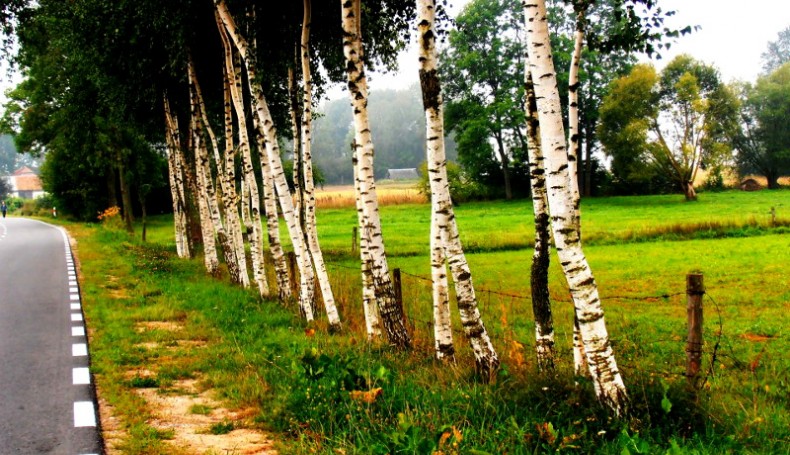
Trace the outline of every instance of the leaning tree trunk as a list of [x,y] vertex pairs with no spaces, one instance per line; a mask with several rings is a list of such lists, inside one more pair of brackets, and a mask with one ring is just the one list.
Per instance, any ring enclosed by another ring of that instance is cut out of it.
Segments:
[[569,72],[569,83],[568,94],[569,100],[568,117],[568,168],[570,189],[573,196],[574,214],[577,219],[575,223],[578,230],[580,227],[580,192],[578,180],[578,167],[580,143],[579,96],[579,72],[582,53],[582,47],[585,35],[586,20],[586,6],[578,7],[574,37],[574,45]]
[[341,8],[343,35],[343,49],[346,60],[346,68],[349,92],[353,109],[355,133],[355,144],[357,148],[357,170],[359,190],[363,207],[363,225],[360,225],[360,236],[367,236],[370,264],[379,312],[389,343],[398,348],[407,348],[411,346],[411,340],[405,324],[402,309],[397,305],[388,266],[379,217],[373,165],[374,149],[367,111],[368,94],[367,81],[362,58],[361,21],[360,0],[341,0]]
[[238,133],[239,141],[238,146],[241,151],[242,167],[250,193],[252,230],[249,236],[250,249],[253,268],[253,279],[257,285],[260,296],[269,296],[269,288],[265,270],[265,265],[259,194],[253,163],[246,119],[241,78],[235,74],[233,62],[233,51],[219,15],[215,14],[216,22],[223,42],[225,69],[229,78],[233,75],[230,86],[230,96],[239,124]]
[[[198,161],[203,167],[203,173],[206,180],[207,199],[210,212],[217,238],[222,247],[223,254],[231,282],[241,284],[239,265],[236,255],[236,246],[233,233],[229,234],[223,223],[217,199],[215,187],[212,181],[211,169],[205,143],[201,148]],[[209,121],[193,62],[190,56],[188,63],[188,70],[191,87],[194,91],[198,110],[205,130],[212,145],[220,186],[221,196],[225,202],[226,213],[225,220],[232,233],[235,225],[239,230],[238,216],[228,215],[228,198],[229,185],[227,181],[227,176],[224,172],[222,160],[220,158],[217,140]]]
[[[301,201],[304,212],[304,223],[309,250],[315,270],[331,329],[338,331],[341,327],[340,317],[335,302],[322,252],[320,248],[317,231],[315,188],[314,187],[311,149],[312,107],[312,97],[313,83],[310,62],[309,41],[311,21],[311,0],[304,0],[304,15],[301,42],[301,59],[303,82],[303,112],[301,125],[302,129],[302,156],[300,161],[302,168],[301,175],[304,179],[301,187],[304,193]],[[293,165],[296,166],[296,158]]]
[[[278,291],[278,297],[281,302],[287,302],[292,296],[292,292],[289,266],[281,242],[277,201],[274,179],[269,161],[264,134],[257,115],[252,115],[253,128],[259,155],[261,170],[264,209],[267,227],[267,236],[269,244],[269,249],[274,265]],[[237,81],[242,81],[242,68],[241,57],[237,55],[234,61],[234,73]],[[256,40],[254,36],[248,50],[252,55],[256,54]],[[248,11],[248,20],[254,19],[254,8]]]
[[[234,135],[233,130],[233,111],[231,93],[231,77],[226,68],[223,72],[224,78],[223,91],[224,105],[225,137],[224,166],[227,187],[223,192],[226,197],[225,206],[226,212],[234,215],[229,219],[234,225],[231,231],[233,235],[232,239],[235,247],[240,280],[243,287],[248,288],[250,284],[244,239],[244,234],[247,230],[246,220],[250,216],[244,217],[244,202],[245,184],[242,178],[240,188],[243,197],[239,197],[236,189]],[[239,219],[240,210],[242,214],[242,223]]]
[[[370,257],[368,250],[368,241],[365,236],[359,235],[359,247],[361,266],[362,301],[366,324],[366,330],[368,341],[373,341],[381,338],[381,320],[376,303],[376,296],[373,281]],[[364,225],[364,205],[362,201],[359,185],[357,158],[357,148],[355,144],[352,144],[352,161],[353,177],[355,193],[355,204],[357,212],[358,226]]]
[[523,0],[527,25],[527,41],[530,70],[535,75],[534,84],[539,115],[542,147],[546,161],[549,209],[552,217],[552,227],[559,258],[573,298],[589,367],[598,399],[618,415],[625,414],[628,402],[626,389],[616,363],[609,339],[596,283],[583,252],[577,228],[574,224],[575,218],[572,193],[569,183],[567,148],[561,114],[560,101],[552,57],[545,0]]
[[300,308],[308,322],[313,320],[312,306],[314,295],[312,266],[303,233],[293,208],[293,203],[284,173],[280,157],[276,131],[274,125],[268,105],[257,77],[255,57],[250,51],[247,41],[240,34],[224,0],[215,0],[215,6],[230,37],[239,51],[247,70],[247,79],[250,91],[253,97],[253,106],[264,137],[268,163],[274,180],[276,191],[294,249],[296,260],[300,273]]
[[305,191],[302,182],[304,182],[302,161],[303,157],[302,152],[302,120],[299,114],[301,109],[299,99],[294,66],[289,66],[288,71],[288,92],[290,104],[292,134],[293,136],[293,148],[292,173],[294,210],[298,214],[300,226],[306,231],[305,211],[304,207]]
[[172,114],[168,97],[164,96],[164,105],[167,151],[169,177],[174,217],[174,227],[177,253],[180,258],[191,258],[190,253],[186,209],[186,201],[183,178],[183,161],[180,136],[177,120]]
[[216,275],[218,271],[219,263],[217,255],[213,228],[208,206],[207,197],[207,191],[205,185],[206,180],[200,160],[200,149],[202,146],[202,136],[197,105],[195,98],[194,91],[190,89],[190,107],[191,119],[190,123],[191,145],[195,162],[194,171],[194,179],[196,186],[195,197],[197,201],[200,217],[200,225],[202,237],[204,254],[204,262],[207,272],[211,275]]
[[536,354],[539,368],[543,371],[554,371],[555,345],[548,276],[550,263],[550,222],[545,175],[545,166],[540,139],[540,127],[532,75],[527,64],[525,70],[525,79],[527,134],[528,151],[535,231],[534,246],[530,278],[533,314],[535,322]]
[[[437,255],[433,250],[437,235],[441,243],[453,277],[462,325],[474,352],[478,372],[486,379],[490,379],[498,368],[499,360],[480,316],[469,267],[464,254],[452,205],[447,174],[444,141],[443,106],[440,81],[438,77],[435,23],[435,0],[417,0],[420,76],[426,120],[427,140],[427,161],[432,203],[432,265],[434,281],[434,297],[444,291],[445,295],[438,297],[446,299],[446,279],[444,262],[441,266],[441,270],[437,270]],[[448,339],[437,337],[437,356],[452,354],[453,350],[451,337],[448,345],[440,345]],[[434,305],[450,306],[445,301],[435,300]],[[436,322],[445,324],[450,322],[442,319]]]

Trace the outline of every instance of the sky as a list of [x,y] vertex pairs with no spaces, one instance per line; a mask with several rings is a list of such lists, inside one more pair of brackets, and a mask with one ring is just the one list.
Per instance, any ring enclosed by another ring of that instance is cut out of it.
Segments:
[[[725,83],[736,79],[753,83],[762,70],[761,55],[765,50],[769,41],[775,41],[780,31],[790,26],[790,0],[751,0],[747,2],[740,0],[659,0],[659,5],[664,11],[675,10],[676,15],[667,19],[667,26],[678,28],[688,25],[697,25],[701,28],[691,34],[678,38],[668,51],[662,51],[662,60],[651,61],[659,70],[676,55],[687,53],[698,59],[719,69]],[[389,88],[403,89],[418,81],[417,54],[414,43],[409,51],[400,56],[400,71],[396,74],[385,74],[371,73],[371,90]],[[450,12],[453,17],[459,13],[468,0],[451,0]],[[341,88],[331,91],[333,98],[341,93]],[[652,60],[642,55],[641,60],[646,62]]]

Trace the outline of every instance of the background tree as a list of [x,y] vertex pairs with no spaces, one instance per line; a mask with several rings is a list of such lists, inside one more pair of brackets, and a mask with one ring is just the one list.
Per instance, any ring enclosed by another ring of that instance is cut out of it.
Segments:
[[790,60],[790,26],[779,32],[777,39],[768,43],[766,51],[761,54],[761,57],[763,61],[763,70],[764,74],[768,74],[779,68],[782,65]]
[[[682,190],[687,200],[695,200],[696,194],[693,183],[700,168],[714,165],[722,160],[730,150],[730,133],[737,124],[737,101],[730,90],[720,82],[717,70],[682,54],[668,64],[659,75],[651,65],[639,65],[628,75],[613,82],[610,93],[604,99],[601,111],[601,125],[599,133],[606,152],[615,159],[611,170],[624,180],[632,179],[641,170],[650,170],[673,179],[676,187]],[[642,168],[637,165],[642,161],[651,163],[649,168]]]
[[449,46],[443,54],[441,68],[447,102],[446,127],[455,133],[460,163],[473,170],[469,173],[491,183],[493,170],[498,168],[505,197],[510,200],[513,196],[513,161],[525,163],[526,141],[522,128],[524,123],[522,78],[523,70],[523,43],[519,35],[520,25],[519,2],[515,0],[472,0],[456,18],[456,29],[449,33]]
[[754,86],[748,84],[741,87],[741,97],[743,105],[741,112],[741,124],[734,138],[734,143],[737,149],[736,159],[740,172],[745,174],[752,173],[765,176],[770,189],[779,188],[778,180],[780,176],[790,173],[790,61],[766,76],[760,77]]

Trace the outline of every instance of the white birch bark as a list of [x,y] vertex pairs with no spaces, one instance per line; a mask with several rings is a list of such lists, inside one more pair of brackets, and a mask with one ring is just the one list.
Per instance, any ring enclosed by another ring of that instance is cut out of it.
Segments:
[[[259,160],[261,168],[263,191],[263,200],[267,226],[267,234],[270,252],[274,264],[276,281],[278,286],[278,297],[280,301],[285,302],[292,297],[292,291],[288,261],[282,246],[280,234],[276,191],[266,148],[264,134],[257,115],[252,115],[253,127],[259,154]],[[242,70],[241,59],[238,55],[234,60],[234,70],[235,76],[238,80],[242,80]],[[249,52],[254,56],[257,43],[255,36],[249,44]],[[249,9],[248,14],[248,20],[254,20],[254,9]]]
[[242,167],[250,194],[252,231],[248,234],[249,239],[253,270],[253,279],[257,285],[260,296],[268,296],[270,291],[265,271],[265,265],[260,206],[260,200],[255,172],[253,165],[244,104],[241,78],[235,76],[233,64],[233,51],[221,20],[218,14],[214,14],[223,44],[226,74],[234,76],[231,81],[230,88],[231,99],[238,122],[238,144],[241,154]]
[[[543,371],[550,371],[554,369],[555,345],[548,276],[550,263],[550,222],[545,175],[544,157],[541,150],[540,127],[533,81],[529,66],[525,64],[525,82],[528,155],[535,231],[533,255],[530,278],[533,314],[535,322],[536,352],[538,366]],[[526,54],[525,62],[529,60]]]
[[423,101],[426,119],[427,137],[427,169],[431,195],[430,258],[431,262],[435,353],[437,359],[454,359],[455,350],[453,341],[446,262],[446,253],[448,210],[452,211],[446,168],[441,96],[439,82],[436,72],[434,33],[434,2],[430,0],[419,0],[417,3],[418,13],[419,54],[420,64],[419,72],[422,85]]
[[186,198],[183,179],[183,161],[180,136],[177,120],[172,114],[168,97],[164,96],[164,105],[169,181],[173,206],[175,238],[177,254],[181,258],[191,258],[189,244],[188,229],[186,215]]
[[233,216],[232,211],[233,204],[229,200],[230,185],[220,155],[218,143],[212,127],[209,121],[193,62],[190,57],[188,64],[188,70],[190,81],[194,90],[200,117],[211,144],[220,185],[220,192],[226,211],[225,221],[226,227],[223,223],[217,199],[216,188],[211,178],[212,174],[208,156],[206,151],[205,141],[202,146],[200,159],[204,167],[203,171],[207,186],[209,207],[217,238],[222,246],[223,254],[232,283],[242,284],[242,280],[239,268],[239,263],[236,255],[237,251],[235,242],[236,230],[240,236],[240,226],[238,222],[238,216]]
[[[363,307],[366,324],[366,330],[368,341],[373,341],[381,338],[381,324],[373,282],[370,257],[368,251],[368,242],[365,236],[359,235],[359,247],[361,266],[362,296]],[[355,145],[352,145],[352,157],[353,177],[355,192],[355,201],[357,212],[358,223],[360,226],[364,225],[364,205],[361,198],[359,186],[357,159],[357,149]]]
[[600,402],[609,407],[618,415],[625,414],[627,405],[626,389],[616,363],[605,325],[604,316],[595,280],[583,252],[574,220],[573,196],[569,184],[567,148],[561,114],[560,102],[550,45],[545,0],[523,0],[527,24],[527,41],[530,67],[533,77],[540,122],[541,141],[546,163],[549,207],[557,252],[573,298],[587,359],[597,396]]
[[402,311],[396,303],[387,261],[381,228],[373,170],[374,149],[367,111],[368,90],[362,55],[360,0],[340,0],[341,7],[343,36],[343,49],[346,60],[346,69],[355,129],[355,144],[357,148],[357,175],[363,210],[364,225],[360,225],[360,236],[367,236],[370,265],[379,312],[389,343],[398,348],[407,348],[411,346],[411,339],[404,322]]
[[[582,53],[582,47],[585,35],[584,31],[586,20],[585,10],[581,9],[577,12],[576,27],[574,34],[574,45],[569,72],[569,85],[568,92],[569,102],[568,135],[568,170],[570,178],[569,184],[574,200],[574,215],[580,219],[580,191],[578,181],[578,164],[580,144],[579,97],[579,72]],[[575,223],[580,226],[580,220]]]
[[294,249],[296,260],[300,273],[300,291],[299,301],[301,310],[308,321],[313,320],[313,279],[312,266],[303,233],[293,209],[293,204],[281,162],[274,123],[261,87],[257,81],[255,56],[251,54],[246,40],[241,36],[227,7],[224,0],[215,0],[215,5],[224,26],[239,52],[246,67],[248,84],[253,98],[253,104],[259,124],[263,131],[268,162],[274,182],[275,188]]
[[200,124],[197,117],[197,111],[194,100],[194,95],[192,95],[191,110],[191,125],[192,145],[195,158],[195,181],[197,188],[196,196],[199,212],[204,255],[204,262],[207,272],[211,275],[216,275],[218,271],[219,262],[218,260],[214,236],[214,228],[208,207],[207,192],[205,182],[206,181],[202,166],[199,158],[202,141],[200,128]]
[[[250,284],[244,239],[244,235],[247,231],[246,219],[249,219],[249,214],[244,219],[244,197],[245,191],[243,178],[240,187],[242,194],[241,199],[236,190],[234,137],[233,130],[233,109],[230,91],[231,87],[230,76],[225,68],[223,72],[224,78],[224,87],[223,91],[225,124],[225,150],[224,154],[226,182],[227,187],[226,191],[228,202],[226,202],[226,210],[234,215],[234,220],[233,241],[235,246],[241,284],[244,288],[248,288]],[[243,223],[239,221],[239,212],[241,208]]]
[[313,177],[311,139],[312,141],[312,99],[313,83],[310,65],[310,53],[309,44],[311,20],[311,0],[304,0],[304,14],[301,41],[301,59],[303,82],[303,101],[302,130],[302,160],[301,158],[304,196],[302,202],[304,209],[304,223],[309,251],[315,270],[322,296],[330,327],[333,330],[340,330],[341,322],[332,291],[328,274],[318,239],[315,191]]

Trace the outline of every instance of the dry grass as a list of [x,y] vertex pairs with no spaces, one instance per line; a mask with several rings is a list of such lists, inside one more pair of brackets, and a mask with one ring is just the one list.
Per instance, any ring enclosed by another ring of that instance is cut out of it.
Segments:
[[[390,205],[413,204],[420,204],[428,202],[427,198],[417,190],[415,183],[383,183],[377,185],[377,193],[379,205],[384,206]],[[328,186],[316,192],[316,198],[317,206],[324,209],[331,208],[346,208],[355,206],[355,196],[353,186],[348,185],[346,186]]]

